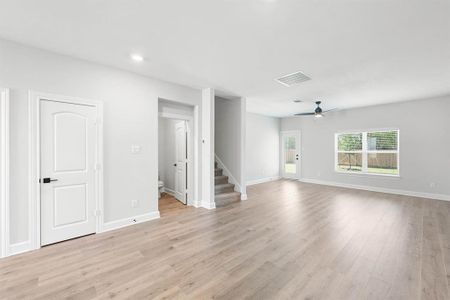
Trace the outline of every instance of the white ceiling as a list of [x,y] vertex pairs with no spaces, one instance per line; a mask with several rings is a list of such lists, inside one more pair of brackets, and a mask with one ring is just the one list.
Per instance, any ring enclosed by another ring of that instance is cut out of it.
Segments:
[[[312,101],[322,99],[324,108],[348,108],[450,94],[450,0],[255,0],[77,0],[0,0],[0,37],[37,47],[132,71],[138,73],[194,87],[213,87],[227,94],[247,97],[249,111],[276,116],[286,116],[315,109]],[[275,78],[300,70],[313,79],[290,88],[275,82]],[[142,63],[131,62],[128,55],[133,52],[141,53],[146,60]],[[295,98],[308,102],[300,104],[291,103]]]

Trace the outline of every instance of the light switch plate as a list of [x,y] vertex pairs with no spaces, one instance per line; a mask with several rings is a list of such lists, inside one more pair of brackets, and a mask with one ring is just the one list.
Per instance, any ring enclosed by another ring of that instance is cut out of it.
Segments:
[[131,153],[136,154],[136,153],[140,153],[141,151],[141,146],[139,145],[134,144],[132,145],[131,146]]

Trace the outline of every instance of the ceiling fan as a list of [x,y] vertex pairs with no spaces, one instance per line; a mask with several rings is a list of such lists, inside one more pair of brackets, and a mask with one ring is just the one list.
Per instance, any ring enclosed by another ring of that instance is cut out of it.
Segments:
[[318,118],[325,116],[323,114],[330,111],[334,110],[336,109],[332,109],[324,111],[323,111],[321,107],[320,108],[321,101],[317,101],[314,103],[318,106],[317,107],[314,112],[306,113],[298,113],[294,115],[297,116],[306,116],[313,115]]

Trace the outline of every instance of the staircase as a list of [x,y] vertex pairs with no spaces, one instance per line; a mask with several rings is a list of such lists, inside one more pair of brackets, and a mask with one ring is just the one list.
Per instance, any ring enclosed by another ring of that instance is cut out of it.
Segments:
[[220,207],[235,202],[240,201],[241,193],[234,191],[234,184],[228,182],[228,176],[223,176],[223,170],[219,168],[217,162],[215,162],[215,201],[216,207]]

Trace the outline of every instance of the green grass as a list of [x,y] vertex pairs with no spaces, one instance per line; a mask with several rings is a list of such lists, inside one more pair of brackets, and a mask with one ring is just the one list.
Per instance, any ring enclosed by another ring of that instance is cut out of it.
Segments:
[[285,173],[294,174],[296,173],[296,164],[285,164],[285,169],[284,167]]
[[368,168],[368,172],[370,173],[383,174],[394,175],[398,175],[398,171],[397,169],[393,169],[377,168]]
[[[394,175],[398,175],[398,171],[397,169],[377,168],[368,168],[368,173],[379,174]],[[348,166],[344,165],[339,165],[338,167],[338,171],[360,172],[362,171],[362,167],[358,166],[351,166],[353,167],[349,170]]]

